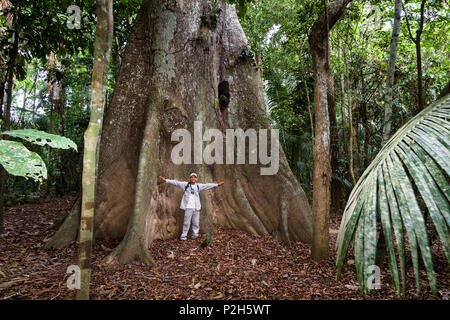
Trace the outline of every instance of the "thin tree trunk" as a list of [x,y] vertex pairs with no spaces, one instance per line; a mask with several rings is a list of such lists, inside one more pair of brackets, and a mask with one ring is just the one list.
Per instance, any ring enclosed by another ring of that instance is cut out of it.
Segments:
[[391,36],[390,50],[388,64],[386,81],[385,104],[384,122],[383,131],[383,146],[388,139],[389,139],[391,135],[392,125],[392,110],[393,88],[394,82],[395,64],[396,60],[399,37],[401,22],[401,0],[395,0],[393,26]]
[[[359,180],[359,168],[361,168],[360,144],[359,141],[359,126],[361,118],[360,105],[360,99],[353,99],[354,106],[353,110],[357,112],[355,112],[353,118],[353,126],[354,126],[352,130],[353,134],[353,143],[356,148],[355,156],[354,161],[354,171],[355,181]],[[358,96],[362,91],[362,77],[360,77],[357,82],[357,84],[354,93],[354,97],[358,97]]]
[[353,123],[353,110],[352,91],[349,77],[349,73],[348,68],[349,68],[345,52],[344,57],[346,69],[347,87],[348,110],[349,128],[348,151],[347,149],[349,161],[349,172],[351,181],[353,186],[356,185],[356,181],[354,172],[353,149],[354,140]]
[[406,10],[402,2],[403,9],[405,13],[405,16],[408,32],[411,39],[415,44],[416,48],[417,72],[418,80],[417,89],[418,87],[418,110],[413,112],[413,116],[423,110],[425,104],[423,90],[422,70],[421,47],[421,35],[423,31],[424,21],[424,16],[425,6],[426,0],[421,0],[420,16],[419,27],[416,31],[415,37],[412,35],[411,28]]
[[[393,26],[391,36],[390,50],[388,64],[386,81],[385,104],[384,122],[383,131],[383,137],[382,146],[388,141],[391,136],[392,128],[392,109],[393,91],[394,81],[395,67],[401,22],[401,12],[402,0],[395,0]],[[378,240],[376,258],[376,265],[381,266],[383,262],[386,252],[385,238],[382,231]]]
[[[52,101],[50,104],[50,105],[49,126],[48,131],[51,135],[53,132],[53,115],[54,105]],[[51,178],[51,174],[49,171],[47,178],[47,180],[45,186],[45,193],[49,195],[50,189]],[[49,146],[47,146],[47,163],[50,164],[52,159],[51,158],[52,148]]]
[[84,137],[84,150],[82,184],[82,200],[81,211],[80,234],[79,266],[81,271],[81,286],[77,293],[77,300],[84,300],[89,299],[90,278],[91,270],[91,254],[93,237],[95,188],[96,182],[97,146],[99,134],[101,130],[104,108],[106,77],[108,72],[111,50],[113,27],[113,0],[97,0],[96,6],[97,20],[97,26],[95,35],[94,54],[94,62],[92,78],[91,116],[89,124]]
[[416,45],[417,68],[418,76],[418,86],[419,110],[414,114],[416,114],[423,110],[425,105],[424,99],[423,86],[422,65],[421,49],[420,36],[416,37],[418,38]]
[[[334,79],[333,74],[329,71],[327,82],[327,98],[329,113],[330,125],[331,157],[331,166],[332,172],[338,172],[339,163],[338,159],[339,155],[339,150],[338,133],[336,113],[335,92]],[[335,210],[339,209],[339,205],[341,198],[341,183],[336,179],[331,179],[331,205]],[[329,57],[331,54],[331,45],[330,48]]]
[[[3,119],[3,103],[5,90],[6,76],[3,82],[1,78],[0,81],[0,118]],[[3,73],[3,70],[2,71]]]
[[[311,104],[309,90],[307,83],[307,79],[305,75],[304,78],[304,84],[306,93],[308,112],[310,121],[312,140],[312,147],[314,147],[314,120],[313,120]],[[304,68],[303,59],[301,59],[302,64],[301,62],[302,69]],[[304,75],[307,73],[303,72]],[[303,48],[303,43],[302,46]]]
[[309,40],[313,61],[315,81],[314,91],[315,115],[314,169],[313,180],[313,203],[312,207],[313,215],[313,235],[311,255],[313,259],[317,261],[328,258],[329,252],[329,222],[330,200],[331,167],[330,158],[330,124],[328,108],[328,72],[329,68],[328,61],[328,43],[329,31],[334,25],[342,14],[347,4],[351,0],[339,0],[332,2],[329,7],[324,0],[325,11],[314,23],[309,36]]
[[[347,149],[349,161],[349,173],[351,182],[354,187],[356,185],[356,181],[354,173],[353,154],[353,124],[352,103],[353,105],[352,98],[352,92],[350,80],[348,59],[347,58],[347,50],[344,50],[343,54],[344,56],[344,62],[345,66],[347,94],[348,106],[349,131],[348,136],[349,136],[348,143],[348,149]],[[348,48],[349,35],[350,31],[350,12],[348,12],[348,20],[346,42],[346,48]]]
[[36,105],[36,101],[37,81],[39,70],[36,62],[35,78],[34,81],[33,99],[32,120],[31,118],[32,123],[32,127],[36,126],[35,125],[35,121]]
[[[65,91],[66,87],[65,83],[65,79],[62,79],[60,83],[61,87],[58,105],[58,112],[60,124],[60,130],[59,134],[62,136],[65,136]],[[59,194],[63,195],[67,191],[69,190],[69,182],[67,178],[66,174],[60,174],[59,178],[60,180],[60,185],[58,189]],[[58,150],[60,172],[66,172],[66,163],[64,159],[65,150]]]
[[20,111],[19,117],[17,122],[19,127],[23,125],[25,111],[26,109],[27,96],[27,92],[26,89],[23,89],[24,96],[22,104],[22,107]]
[[364,160],[362,164],[364,168],[363,167],[363,171],[369,164],[369,150],[371,134],[370,131],[370,124],[368,120],[368,112],[367,103],[365,100],[362,107],[363,112],[362,123],[364,127],[364,150],[363,157],[364,155]]
[[[348,148],[347,122],[346,118],[345,103],[346,99],[345,98],[345,83],[344,74],[342,71],[340,74],[340,78],[341,100],[341,119],[342,133],[342,137],[343,141],[342,146],[343,151],[340,153],[344,154],[347,152]],[[342,55],[341,38],[339,38],[338,41],[338,56],[339,60],[342,60]],[[346,48],[343,49],[346,50]]]

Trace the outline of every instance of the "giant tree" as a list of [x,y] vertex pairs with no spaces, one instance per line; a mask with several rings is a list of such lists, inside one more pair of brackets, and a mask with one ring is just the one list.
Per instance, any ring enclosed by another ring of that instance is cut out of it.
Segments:
[[[171,155],[176,141],[172,141],[172,135],[176,129],[185,129],[195,137],[194,121],[200,121],[204,129],[214,128],[225,135],[226,129],[256,129],[271,129],[265,112],[260,74],[255,65],[246,37],[241,27],[234,7],[219,1],[211,2],[206,0],[184,1],[167,1],[144,0],[129,38],[122,59],[113,95],[105,113],[100,150],[94,224],[96,237],[122,239],[121,244],[104,260],[109,263],[127,263],[134,260],[151,263],[147,249],[154,239],[166,239],[176,237],[181,230],[182,213],[179,209],[180,194],[178,190],[157,184],[157,175],[183,180],[192,171],[197,172],[201,181],[226,181],[221,192],[213,191],[204,195],[200,225],[203,232],[213,231],[216,226],[238,229],[257,234],[269,234],[285,242],[294,241],[310,242],[312,234],[311,212],[306,196],[289,168],[283,151],[279,150],[279,170],[274,175],[262,175],[260,170],[268,165],[259,154],[260,162],[255,164],[237,164],[234,157],[239,150],[229,153],[234,163],[206,163],[200,160],[192,164],[186,163],[176,164],[172,162]],[[215,141],[216,145],[232,143],[231,139],[227,141]],[[245,155],[250,151],[246,143]],[[271,145],[279,143],[272,140]],[[190,153],[182,156],[190,157]]]

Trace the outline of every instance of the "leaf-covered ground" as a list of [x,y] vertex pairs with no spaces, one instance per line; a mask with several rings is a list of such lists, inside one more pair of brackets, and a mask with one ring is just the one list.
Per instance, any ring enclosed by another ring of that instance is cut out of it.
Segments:
[[[212,236],[213,244],[205,248],[200,246],[204,237],[184,242],[178,240],[154,241],[150,250],[157,263],[154,267],[136,264],[106,268],[100,261],[117,245],[117,241],[98,241],[94,244],[91,299],[376,299],[401,299],[395,295],[386,263],[381,270],[381,288],[366,296],[358,292],[355,268],[350,255],[341,280],[337,282],[335,278],[336,273],[334,245],[340,220],[340,215],[331,215],[331,240],[330,259],[317,263],[310,258],[310,245],[294,242],[290,248],[267,236],[250,235],[239,231],[218,229]],[[53,224],[65,215],[73,204],[73,196],[51,200],[40,200],[36,203],[6,207],[4,232],[0,237],[0,299],[74,299],[75,293],[67,288],[67,266],[77,263],[77,244],[73,243],[68,249],[47,251],[42,248],[54,232]],[[431,296],[425,271],[421,270],[421,294],[416,297],[412,267],[408,264],[408,290],[407,299],[447,299],[450,289],[449,268],[441,250],[436,250],[438,254],[435,262],[439,291],[438,297]]]

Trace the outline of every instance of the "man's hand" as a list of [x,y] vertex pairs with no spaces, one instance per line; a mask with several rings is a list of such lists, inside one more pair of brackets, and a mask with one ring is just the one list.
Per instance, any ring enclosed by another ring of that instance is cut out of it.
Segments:
[[218,183],[218,187],[224,184],[224,182],[218,182],[217,185]]
[[166,179],[164,177],[160,176],[158,176],[159,179],[165,182],[166,182]]

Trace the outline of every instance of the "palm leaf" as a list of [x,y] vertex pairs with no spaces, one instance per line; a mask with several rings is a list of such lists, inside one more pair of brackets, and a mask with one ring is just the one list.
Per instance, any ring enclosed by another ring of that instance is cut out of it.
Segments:
[[[419,278],[419,255],[425,267],[432,293],[436,294],[437,286],[424,214],[428,214],[443,245],[448,262],[450,262],[450,237],[449,233],[450,219],[450,190],[449,186],[450,166],[450,94],[433,103],[398,130],[384,146],[374,160],[365,171],[353,189],[346,206],[341,223],[336,245],[337,253],[337,280],[340,277],[349,246],[353,240],[356,267],[360,289],[364,293],[370,292],[370,284],[365,283],[370,275],[367,271],[371,265],[375,265],[375,257],[377,241],[377,221],[379,217],[386,244],[390,269],[395,290],[405,292],[405,249],[404,236],[406,235],[410,247],[417,292],[420,293]],[[424,204],[421,209],[420,203]]]

